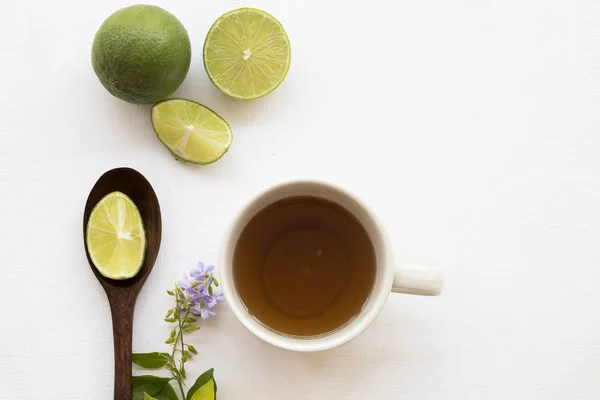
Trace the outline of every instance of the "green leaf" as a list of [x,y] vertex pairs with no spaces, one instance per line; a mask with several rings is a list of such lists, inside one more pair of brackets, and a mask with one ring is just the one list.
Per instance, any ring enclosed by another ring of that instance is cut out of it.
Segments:
[[186,358],[186,360],[187,360],[192,358],[192,354],[188,351],[186,349],[183,353],[183,354]]
[[187,317],[189,318],[186,318],[184,322],[188,323],[192,323],[198,321],[194,318],[193,318]]
[[216,381],[214,380],[213,373],[214,369],[212,368],[205,372],[198,378],[194,384],[190,389],[187,394],[185,400],[216,400],[217,388]]
[[169,318],[173,313],[174,310],[172,309],[170,309],[166,315],[165,318]]
[[197,351],[194,346],[190,345],[187,345],[188,350],[192,353],[194,354],[198,354]]
[[144,392],[144,400],[159,400],[157,399],[156,398],[151,396]]
[[218,287],[219,285],[217,278],[213,277],[213,281],[215,286]]
[[186,332],[193,332],[199,330],[200,328],[196,326],[187,324],[183,326],[183,330]]
[[177,327],[176,327],[171,331],[170,336],[171,338],[175,337],[177,332]]
[[176,318],[165,318],[164,320],[169,323],[173,323],[178,321],[178,319]]
[[209,295],[212,296],[213,296],[213,290],[212,285],[208,287]]
[[170,296],[174,296],[175,294],[173,291],[169,290],[167,290],[167,292]]
[[171,384],[166,384],[162,389],[162,390],[155,395],[156,399],[159,400],[178,400],[178,398]]
[[133,363],[141,367],[151,369],[155,369],[164,367],[167,363],[169,359],[169,355],[165,353],[152,352],[154,353],[133,353],[132,358]]
[[141,376],[133,376],[132,379],[133,396],[133,400],[144,400],[145,393],[151,396],[155,396],[166,386],[164,385],[169,385],[169,381],[173,378],[164,378],[148,375]]
[[171,337],[164,342],[167,344],[171,344],[175,342],[175,338]]

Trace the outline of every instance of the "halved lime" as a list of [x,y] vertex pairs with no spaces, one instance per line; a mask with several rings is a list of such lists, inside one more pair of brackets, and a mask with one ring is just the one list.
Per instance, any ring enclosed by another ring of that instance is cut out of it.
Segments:
[[145,256],[146,242],[145,232],[141,216],[136,206],[128,196],[117,191],[109,194],[102,198],[92,210],[87,224],[86,243],[89,255],[94,265],[102,275],[108,278],[120,280],[134,277],[142,267]]
[[224,119],[208,108],[193,101],[181,99],[170,99],[158,103],[152,107],[152,122],[153,128],[158,138],[171,152],[178,159],[199,164],[210,164],[221,158],[227,151],[231,145],[233,138],[230,126]]
[[241,8],[229,12],[221,16],[211,27],[206,38],[203,51],[204,65],[210,79],[216,87],[229,96],[239,99],[247,100],[259,98],[266,95],[279,86],[286,76],[290,65],[291,57],[291,50],[289,40],[283,26],[274,17],[263,11],[251,8]]

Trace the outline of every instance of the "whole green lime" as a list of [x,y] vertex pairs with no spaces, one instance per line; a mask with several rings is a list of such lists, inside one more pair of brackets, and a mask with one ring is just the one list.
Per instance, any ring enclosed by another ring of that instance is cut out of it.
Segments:
[[93,68],[101,83],[112,95],[125,101],[137,104],[150,104],[164,99],[173,93],[185,79],[190,65],[191,55],[190,41],[186,29],[174,15],[159,7],[148,5],[134,5],[117,11],[105,20],[96,34],[92,48],[92,62]]

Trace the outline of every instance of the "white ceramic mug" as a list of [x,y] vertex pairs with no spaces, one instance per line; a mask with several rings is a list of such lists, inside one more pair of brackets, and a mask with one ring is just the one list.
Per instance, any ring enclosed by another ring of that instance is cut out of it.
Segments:
[[[270,344],[288,350],[309,352],[329,349],[343,344],[355,338],[373,322],[382,309],[391,292],[431,296],[439,295],[443,289],[443,273],[435,268],[410,266],[396,267],[390,244],[381,224],[367,206],[355,196],[332,184],[316,181],[293,181],[273,187],[259,194],[244,207],[234,220],[224,239],[219,266],[220,283],[224,295],[231,310],[242,325],[259,338]],[[243,229],[256,214],[267,206],[282,199],[297,196],[312,196],[322,198],[337,203],[353,214],[365,228],[375,249],[376,259],[376,277],[372,291],[362,310],[346,325],[328,334],[311,337],[300,337],[281,334],[257,321],[248,311],[236,291],[233,276],[233,255],[239,237]]]

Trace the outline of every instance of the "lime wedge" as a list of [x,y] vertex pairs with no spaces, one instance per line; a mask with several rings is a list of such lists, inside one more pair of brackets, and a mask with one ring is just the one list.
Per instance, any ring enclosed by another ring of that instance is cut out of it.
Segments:
[[181,99],[170,99],[158,103],[152,107],[152,120],[153,128],[158,138],[171,152],[177,159],[199,164],[210,164],[221,158],[227,151],[231,145],[233,138],[230,126],[224,119],[208,108],[193,101]]
[[136,206],[130,198],[121,192],[112,192],[101,199],[91,212],[87,225],[86,243],[89,255],[94,265],[102,275],[108,278],[120,280],[134,277],[141,268],[145,257],[146,239],[142,218]]
[[284,79],[289,69],[291,57],[291,50],[289,40],[283,27],[274,17],[263,11],[250,8],[241,8],[229,12],[221,16],[211,27],[206,38],[203,51],[204,65],[210,79],[216,87],[226,94],[234,98],[245,100],[255,99],[266,95],[279,86]]

